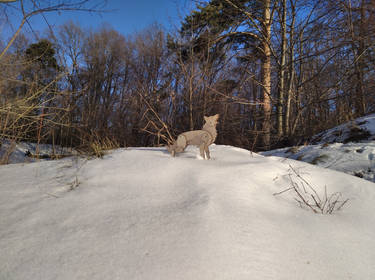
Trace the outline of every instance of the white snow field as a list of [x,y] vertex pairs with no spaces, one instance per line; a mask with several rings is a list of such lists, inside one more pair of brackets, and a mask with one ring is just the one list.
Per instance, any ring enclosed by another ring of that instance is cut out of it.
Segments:
[[[0,280],[92,279],[151,279],[186,279],[283,280],[350,279],[375,280],[375,184],[350,175],[302,162],[274,157],[264,157],[235,147],[214,145],[210,147],[212,160],[197,159],[198,150],[193,147],[173,159],[164,148],[133,148],[116,150],[101,159],[88,160],[69,158],[60,160],[0,166]],[[331,215],[315,214],[307,209],[300,208],[289,191],[277,196],[272,195],[289,187],[290,164],[322,194],[326,185],[328,193],[339,192],[350,200],[342,209]]]

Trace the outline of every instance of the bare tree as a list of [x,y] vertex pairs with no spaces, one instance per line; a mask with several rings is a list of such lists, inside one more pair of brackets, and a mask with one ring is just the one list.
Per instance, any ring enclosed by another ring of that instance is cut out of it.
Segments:
[[2,2],[19,2],[18,8],[21,12],[22,16],[21,22],[20,22],[16,31],[7,43],[5,48],[1,51],[0,55],[0,59],[2,58],[17,37],[24,26],[29,19],[34,16],[39,14],[51,12],[64,11],[83,11],[98,12],[99,10],[98,8],[102,6],[102,2],[92,4],[94,2],[89,0],[67,1],[60,1],[56,3],[51,2],[35,1],[30,0],[31,4],[26,6],[26,0],[10,1],[2,0]]

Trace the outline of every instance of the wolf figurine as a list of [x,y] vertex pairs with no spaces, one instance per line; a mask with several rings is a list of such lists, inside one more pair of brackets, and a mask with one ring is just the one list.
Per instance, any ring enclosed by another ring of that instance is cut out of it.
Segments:
[[174,158],[176,153],[182,153],[188,145],[194,145],[199,147],[201,157],[205,159],[210,159],[209,147],[215,140],[217,136],[216,126],[218,122],[219,114],[208,117],[204,116],[205,123],[203,126],[202,130],[196,130],[185,132],[179,135],[172,145],[168,145],[168,150]]

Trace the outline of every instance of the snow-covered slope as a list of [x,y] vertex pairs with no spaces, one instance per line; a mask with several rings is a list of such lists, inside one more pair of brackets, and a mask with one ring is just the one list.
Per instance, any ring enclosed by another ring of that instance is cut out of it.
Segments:
[[312,145],[307,145],[283,148],[260,153],[266,156],[275,156],[288,158],[302,161],[339,171],[359,177],[375,183],[375,113],[344,124],[318,134],[312,138]]
[[330,144],[308,145],[289,148],[285,148],[263,152],[261,155],[282,157],[299,160],[317,165],[323,167],[347,173],[370,181],[375,183],[375,141],[370,142],[354,143],[336,143]]
[[375,113],[367,116],[362,117],[338,126],[318,134],[313,137],[311,142],[314,144],[339,143],[360,142],[365,142],[375,140]]
[[[346,174],[287,159],[260,156],[241,149],[227,146],[213,146],[211,150],[212,160],[206,161],[197,159],[197,151],[194,147],[174,159],[162,148],[138,148],[117,150],[101,159],[86,161],[79,159],[68,159],[35,163],[0,166],[0,279],[101,279],[194,279],[262,279],[292,280],[309,279],[352,279],[375,280],[375,202],[374,184]],[[298,207],[291,193],[274,196],[274,192],[279,192],[290,186],[290,164],[321,193],[327,188],[328,192],[340,192],[351,201],[333,215],[320,215]]]

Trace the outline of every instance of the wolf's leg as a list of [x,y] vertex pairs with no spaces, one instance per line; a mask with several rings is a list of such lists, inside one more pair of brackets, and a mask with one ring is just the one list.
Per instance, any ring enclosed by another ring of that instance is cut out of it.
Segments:
[[205,154],[207,159],[211,159],[210,158],[209,146],[207,145],[205,145]]
[[205,156],[205,146],[206,145],[202,144],[199,146],[200,150],[200,154],[203,159],[207,158]]
[[177,139],[175,144],[176,144],[175,150],[177,154],[178,153],[184,152],[184,151],[187,146],[187,142],[186,137],[182,134],[180,134]]

